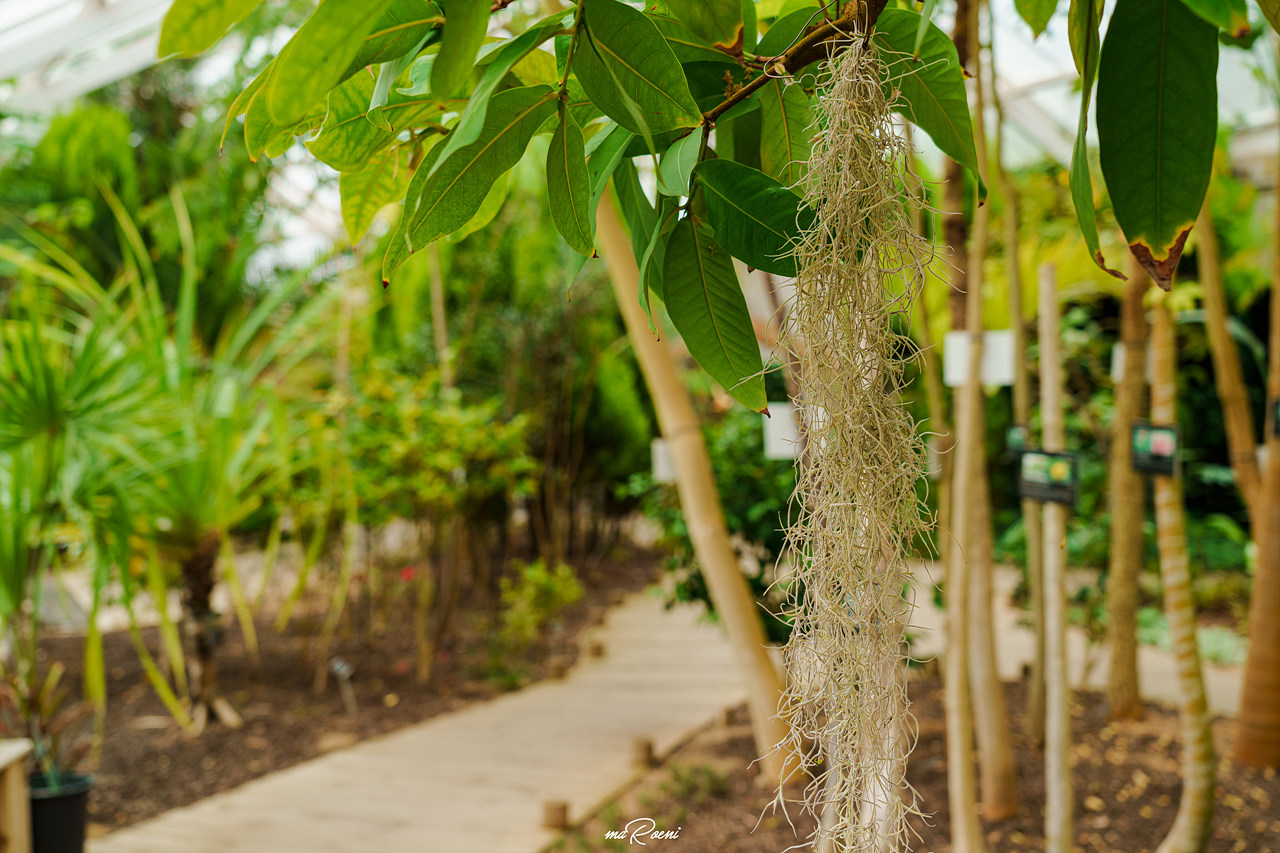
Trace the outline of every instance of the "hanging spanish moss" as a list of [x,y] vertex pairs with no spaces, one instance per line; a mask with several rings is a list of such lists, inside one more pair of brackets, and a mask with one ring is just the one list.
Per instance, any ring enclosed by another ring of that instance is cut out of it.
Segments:
[[804,798],[820,822],[815,843],[821,851],[877,851],[906,849],[906,816],[917,809],[905,779],[906,757],[914,741],[914,723],[908,712],[903,649],[908,548],[927,523],[915,486],[924,469],[924,444],[900,397],[905,361],[915,350],[903,333],[932,252],[913,226],[909,205],[924,195],[909,168],[909,143],[895,125],[882,81],[887,73],[875,47],[858,39],[826,64],[818,105],[814,141],[803,190],[817,216],[796,250],[799,274],[788,314],[788,341],[802,369],[797,411],[807,449],[798,482],[787,546],[799,579],[789,607],[796,628],[784,653],[790,677],[782,711],[793,726],[787,744],[815,777]]

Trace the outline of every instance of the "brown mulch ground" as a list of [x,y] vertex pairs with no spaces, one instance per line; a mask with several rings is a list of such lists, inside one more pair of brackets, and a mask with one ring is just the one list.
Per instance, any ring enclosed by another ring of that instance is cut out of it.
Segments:
[[[199,738],[187,737],[173,722],[147,682],[127,633],[113,633],[104,638],[109,697],[105,742],[89,805],[91,821],[109,828],[119,828],[327,752],[489,698],[518,685],[543,678],[577,658],[577,636],[625,592],[643,589],[660,575],[660,556],[632,550],[579,575],[586,595],[548,630],[546,646],[533,652],[518,674],[494,674],[487,639],[493,634],[493,604],[460,605],[451,635],[437,657],[434,678],[426,688],[416,683],[411,618],[389,619],[391,627],[371,642],[364,631],[340,630],[330,654],[342,656],[354,666],[353,685],[359,712],[349,716],[332,677],[323,695],[312,694],[314,665],[306,659],[320,621],[303,612],[282,635],[271,630],[272,613],[256,622],[263,673],[251,669],[238,626],[228,617],[228,634],[219,654],[219,683],[245,721],[242,730],[229,730],[213,721]],[[68,668],[66,683],[74,696],[80,689],[82,637],[52,637],[42,643],[43,657],[62,661]],[[155,630],[143,632],[154,653],[158,644]]]
[[[765,810],[774,793],[760,786],[748,765],[756,754],[744,708],[738,708],[727,725],[717,725],[694,738],[627,795],[560,842],[564,853],[601,853],[637,849],[620,840],[605,841],[605,830],[622,828],[632,819],[651,816],[662,829],[679,829],[678,839],[649,839],[648,847],[680,853],[777,853],[803,841],[814,822],[791,809],[798,834],[777,814]],[[1104,698],[1096,694],[1078,694],[1072,710],[1074,719],[1076,850],[1085,853],[1151,853],[1172,825],[1177,810],[1180,787],[1177,715],[1167,709],[1149,704],[1143,722],[1107,723]],[[1217,803],[1208,853],[1280,853],[1280,773],[1239,765],[1224,758],[1219,761]],[[921,734],[908,774],[933,818],[913,824],[921,836],[912,844],[912,850],[949,852],[944,729],[940,686],[937,680],[913,672],[911,695]],[[988,853],[1018,853],[1043,849],[1043,753],[1029,748],[1023,736],[1024,692],[1022,685],[1006,685],[1019,759],[1020,813],[1008,821],[985,825]],[[1234,723],[1220,719],[1214,726],[1218,754],[1229,755]]]

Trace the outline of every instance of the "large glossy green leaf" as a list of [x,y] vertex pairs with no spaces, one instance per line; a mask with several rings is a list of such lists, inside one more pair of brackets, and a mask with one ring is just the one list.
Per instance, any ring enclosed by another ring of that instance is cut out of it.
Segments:
[[796,187],[804,175],[811,150],[812,107],[810,98],[799,85],[789,85],[783,80],[773,80],[760,90],[760,159],[762,170],[789,187]]
[[615,123],[610,123],[587,142],[585,149],[587,157],[588,173],[592,192],[591,215],[594,230],[596,209],[612,175],[624,158],[628,146],[634,137],[631,133]]
[[173,55],[188,57],[202,53],[214,44],[235,24],[249,14],[261,0],[175,0],[164,18],[161,28],[158,55],[162,57]]
[[283,48],[275,61],[275,69],[264,92],[269,113],[276,125],[294,124],[316,105],[323,103],[328,92],[342,80],[348,68],[359,53],[365,39],[393,0],[329,0],[320,5]]
[[1102,47],[1097,98],[1097,118],[1101,166],[1117,220],[1136,258],[1161,287],[1169,289],[1186,239],[1200,211],[1210,181],[1218,118],[1216,80],[1218,49],[1216,29],[1188,9],[1180,0],[1118,0]]
[[1077,70],[1081,75],[1082,94],[1077,129],[1069,172],[1069,188],[1081,232],[1092,259],[1103,270],[1116,277],[1123,278],[1122,274],[1108,267],[1100,247],[1094,203],[1093,188],[1088,155],[1087,133],[1089,110],[1094,82],[1096,78],[1100,45],[1098,27],[1101,4],[1098,0],[1071,0],[1068,15],[1068,36]]
[[627,129],[639,133],[652,133],[699,125],[702,119],[679,62],[654,23],[638,10],[617,0],[583,0],[579,40],[572,58],[572,68],[587,95],[605,114]]
[[473,69],[477,53],[484,40],[490,14],[490,6],[480,0],[441,0],[446,20],[444,27],[440,51],[432,67],[431,78],[432,92],[439,99],[452,97],[459,93],[468,80]]
[[752,322],[730,255],[716,244],[708,227],[687,218],[677,223],[666,246],[663,273],[663,294],[670,318],[698,364],[739,402],[755,411],[763,411],[767,406],[761,357]]
[[797,272],[793,251],[802,231],[813,222],[814,214],[811,208],[802,205],[798,196],[764,173],[733,161],[719,159],[704,161],[696,170],[698,185],[702,187],[708,218],[718,244],[748,265],[777,275],[795,276]]
[[505,90],[492,97],[483,128],[476,141],[440,161],[433,171],[425,162],[419,169],[428,168],[429,172],[419,195],[408,194],[406,201],[407,233],[410,248],[416,251],[432,241],[461,227],[475,214],[494,182],[520,159],[532,135],[555,110],[555,91],[546,85]]
[[743,46],[743,10],[741,0],[667,0],[668,7],[686,26],[693,35],[709,44],[741,53]]
[[781,55],[793,45],[810,25],[822,21],[821,11],[814,5],[791,12],[775,21],[759,41],[757,51],[760,56],[773,57]]
[[561,118],[548,147],[546,166],[548,200],[553,223],[571,249],[587,256],[594,256],[594,225],[591,213],[591,190],[585,155],[583,135],[571,112],[561,108]]
[[481,75],[459,119],[445,141],[445,146],[438,163],[445,162],[454,151],[475,141],[482,129],[490,97],[502,80],[518,62],[533,51],[563,25],[563,15],[557,15],[543,21],[512,39],[497,50]]
[[661,158],[657,171],[657,184],[659,193],[671,196],[684,196],[689,194],[691,176],[694,168],[697,164],[702,145],[702,133],[693,132],[673,142]]
[[349,238],[353,244],[357,243],[367,231],[379,211],[386,206],[402,199],[410,179],[409,152],[407,148],[388,148],[374,154],[361,169],[342,173],[339,179],[342,218]]
[[1187,7],[1200,17],[1214,26],[1237,38],[1246,38],[1250,32],[1248,9],[1245,0],[1182,0]]
[[318,134],[306,143],[309,150],[320,160],[338,171],[361,170],[370,157],[390,145],[399,131],[407,127],[415,127],[441,116],[444,106],[425,96],[407,96],[392,92],[389,102],[379,109],[390,130],[375,124],[366,118],[375,86],[374,79],[364,72],[353,76],[331,91],[328,97],[326,116]]
[[[976,179],[979,173],[964,79],[954,44],[936,25],[930,23],[918,55],[914,56],[920,19],[917,13],[898,9],[886,9],[879,18],[873,37],[874,43],[890,52],[885,57],[887,73],[886,90],[899,89],[901,94],[894,104],[894,109],[926,132],[942,152],[968,169]],[[980,183],[980,195],[986,195]]]
[[1056,9],[1058,0],[1015,0],[1015,6],[1019,15],[1028,25],[1031,29],[1034,37],[1038,37],[1046,28]]
[[705,61],[724,63],[734,63],[734,59],[730,54],[715,48],[694,36],[685,25],[675,18],[656,13],[647,13],[647,17],[652,21],[664,38],[676,57],[680,62]]

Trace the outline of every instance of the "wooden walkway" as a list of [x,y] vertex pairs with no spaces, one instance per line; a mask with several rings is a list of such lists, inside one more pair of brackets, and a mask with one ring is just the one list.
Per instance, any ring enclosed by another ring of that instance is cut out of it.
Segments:
[[592,634],[606,645],[604,658],[583,658],[564,680],[547,682],[309,761],[90,842],[89,853],[467,853],[535,853],[557,836],[541,826],[543,801],[565,800],[573,821],[608,798],[632,776],[632,739],[650,737],[660,754],[746,697],[721,629],[699,621],[700,607],[666,611],[652,593],[641,593],[609,612],[605,625]]

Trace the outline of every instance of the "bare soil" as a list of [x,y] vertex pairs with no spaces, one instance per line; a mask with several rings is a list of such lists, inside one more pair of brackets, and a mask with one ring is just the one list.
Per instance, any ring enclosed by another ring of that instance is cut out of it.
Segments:
[[[659,829],[678,830],[678,839],[649,839],[648,848],[676,853],[775,853],[805,842],[815,823],[793,806],[788,819],[770,807],[775,792],[761,787],[750,765],[756,754],[745,708],[737,708],[727,722],[704,731],[675,752],[635,788],[563,838],[558,848],[566,853],[615,853],[634,848],[625,840],[605,839],[606,830],[620,830],[637,818],[652,818]],[[1104,696],[1081,692],[1073,703],[1076,850],[1085,853],[1152,853],[1174,822],[1181,788],[1177,715],[1166,708],[1148,704],[1143,721],[1108,723]],[[1208,853],[1280,853],[1280,774],[1219,759],[1217,803]],[[939,681],[913,671],[910,691],[921,734],[908,773],[930,817],[911,824],[917,833],[912,850],[950,852],[945,759],[945,733]],[[1018,815],[1004,822],[984,824],[988,853],[1015,853],[1043,850],[1044,754],[1025,739],[1025,692],[1021,683],[1006,685],[1018,758],[1020,805]],[[1229,756],[1235,723],[1221,718],[1214,724],[1217,754]]]
[[[272,612],[255,621],[262,668],[257,672],[247,656],[239,626],[228,616],[226,640],[218,652],[220,685],[244,720],[243,729],[228,729],[213,721],[199,737],[187,737],[167,713],[147,681],[127,632],[105,636],[108,703],[104,743],[89,804],[94,833],[122,827],[372,736],[390,732],[555,674],[577,659],[579,635],[627,592],[643,589],[660,576],[660,555],[632,550],[579,573],[585,595],[551,624],[542,642],[515,666],[495,668],[489,642],[497,618],[493,602],[478,600],[461,603],[450,634],[439,653],[429,685],[417,684],[412,622],[407,613],[392,613],[385,630],[376,636],[362,629],[358,605],[339,631],[330,652],[352,664],[357,713],[349,715],[332,676],[323,694],[312,693],[316,665],[310,658],[319,624],[320,603],[299,615],[281,635],[272,630]],[[83,637],[50,637],[42,643],[42,656],[62,661],[68,670],[65,682],[75,696],[81,685]],[[143,632],[154,655],[160,646],[154,628]]]

